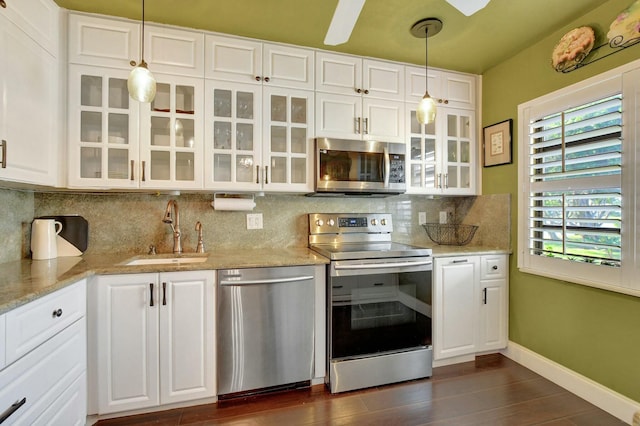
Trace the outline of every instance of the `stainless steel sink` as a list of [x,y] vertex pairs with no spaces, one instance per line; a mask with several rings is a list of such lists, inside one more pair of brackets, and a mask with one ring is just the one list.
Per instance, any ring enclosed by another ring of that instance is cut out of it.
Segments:
[[129,266],[152,265],[177,265],[182,264],[201,263],[206,261],[208,257],[202,256],[195,257],[160,257],[138,258],[130,260],[124,263],[124,265]]

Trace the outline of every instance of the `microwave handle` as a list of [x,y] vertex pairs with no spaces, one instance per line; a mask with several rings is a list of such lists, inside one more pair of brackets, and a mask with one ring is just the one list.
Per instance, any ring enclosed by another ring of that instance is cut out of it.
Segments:
[[391,169],[389,152],[387,147],[386,146],[383,150],[384,154],[384,186],[386,189],[389,185],[390,173]]

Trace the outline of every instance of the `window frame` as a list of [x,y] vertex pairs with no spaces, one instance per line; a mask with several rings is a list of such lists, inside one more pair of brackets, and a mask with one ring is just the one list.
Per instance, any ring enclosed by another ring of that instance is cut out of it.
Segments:
[[[635,61],[593,77],[524,103],[518,106],[518,188],[517,267],[522,272],[632,295],[640,297],[640,282],[635,278],[640,271],[640,259],[634,247],[640,251],[640,236],[636,236],[636,229],[640,229],[640,213],[635,213],[640,203],[640,171],[636,171],[640,157],[640,141],[636,142],[640,134],[640,81],[640,61]],[[622,92],[622,165],[620,179],[622,202],[621,247],[621,267],[606,267],[580,262],[576,262],[530,254],[529,249],[529,197],[531,186],[529,171],[530,118],[565,110]]]

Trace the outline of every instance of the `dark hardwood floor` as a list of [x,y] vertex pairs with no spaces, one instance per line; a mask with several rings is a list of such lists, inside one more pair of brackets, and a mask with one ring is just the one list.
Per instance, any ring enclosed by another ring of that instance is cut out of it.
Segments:
[[229,425],[240,426],[261,425],[425,425],[451,426],[472,425],[492,425],[601,426],[626,424],[531,371],[500,355],[486,355],[478,358],[473,362],[435,368],[433,378],[332,395],[321,385],[311,388],[193,407],[100,421],[98,426],[143,425]]

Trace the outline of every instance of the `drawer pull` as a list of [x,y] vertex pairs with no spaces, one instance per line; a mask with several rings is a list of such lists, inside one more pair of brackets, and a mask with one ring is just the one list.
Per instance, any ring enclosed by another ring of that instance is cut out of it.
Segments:
[[487,288],[484,288],[483,291],[483,304],[486,305],[487,303]]
[[150,306],[152,307],[154,306],[153,291],[153,287],[154,287],[153,283],[151,283],[149,284],[150,288]]
[[469,261],[466,259],[462,259],[464,260],[454,260],[451,262],[455,264],[460,263],[465,263]]
[[167,305],[166,296],[166,288],[167,284],[168,283],[164,282],[162,283],[163,295],[162,305]]
[[58,318],[62,316],[63,312],[64,311],[60,308],[58,309],[53,311],[52,315],[55,319],[56,317]]
[[7,142],[6,140],[2,140],[1,143],[1,149],[2,155],[1,168],[6,168],[7,166],[7,162],[6,158],[7,154]]
[[23,398],[23,399],[12,404],[5,412],[0,415],[0,423],[2,423],[6,420],[26,403],[26,397]]

